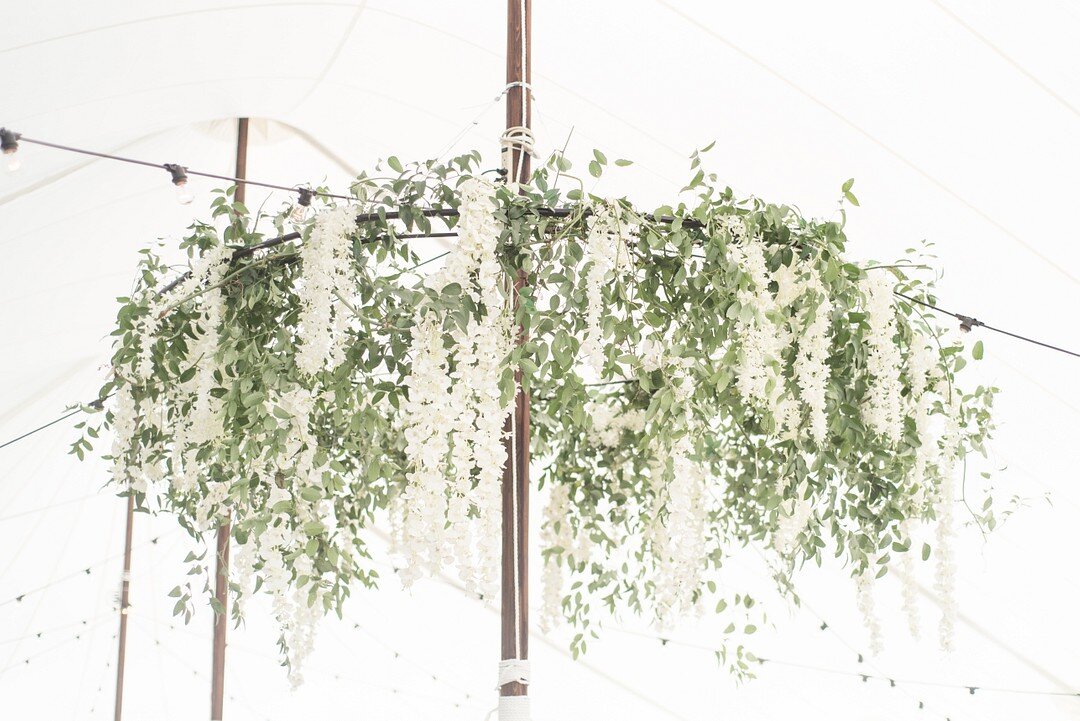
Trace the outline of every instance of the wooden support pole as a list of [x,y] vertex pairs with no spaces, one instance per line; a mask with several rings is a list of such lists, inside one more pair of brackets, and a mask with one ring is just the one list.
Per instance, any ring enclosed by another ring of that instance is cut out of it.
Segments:
[[[502,518],[501,659],[528,659],[528,540],[530,401],[528,394],[521,386],[521,373],[517,371],[518,390],[512,417],[508,423],[507,456],[502,489]],[[529,84],[531,77],[531,0],[508,0],[507,31],[507,99],[506,126],[530,128],[531,123],[531,98]],[[520,146],[516,145],[511,149],[513,176],[507,181],[526,183],[531,176],[530,155]],[[500,687],[501,696],[527,696],[527,686],[516,681]],[[527,283],[527,276],[522,271],[515,280],[512,302],[516,311],[519,303],[518,291]],[[524,328],[519,325],[517,329],[517,342],[522,345],[526,339]]]
[[127,624],[128,618],[130,573],[131,567],[133,525],[134,509],[134,493],[130,491],[127,499],[125,542],[119,614],[118,649],[114,718],[115,721],[122,721],[123,689],[126,655]]
[[[231,523],[227,518],[217,530],[216,551],[215,597],[217,604],[213,629],[211,712],[211,721],[223,720],[225,658],[228,621],[228,587]],[[249,122],[248,118],[238,118],[237,135],[235,177],[241,179],[246,178],[248,136]],[[246,184],[239,182],[236,186],[234,199],[238,202],[246,202]]]

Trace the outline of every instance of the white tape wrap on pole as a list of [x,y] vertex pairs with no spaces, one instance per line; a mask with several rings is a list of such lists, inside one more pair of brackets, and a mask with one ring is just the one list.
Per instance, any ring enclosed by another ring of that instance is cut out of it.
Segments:
[[498,713],[498,721],[530,721],[531,717],[530,708],[530,698],[527,696],[503,696],[499,698]]
[[527,686],[530,682],[530,662],[525,659],[506,659],[499,662],[499,667],[498,690],[507,684],[516,682]]
[[[498,708],[498,721],[530,721],[530,698],[526,695],[520,696],[500,696]],[[498,685],[499,689],[508,684],[516,682],[527,686],[530,681],[530,664],[528,660],[522,659],[506,659],[499,662],[499,672]]]

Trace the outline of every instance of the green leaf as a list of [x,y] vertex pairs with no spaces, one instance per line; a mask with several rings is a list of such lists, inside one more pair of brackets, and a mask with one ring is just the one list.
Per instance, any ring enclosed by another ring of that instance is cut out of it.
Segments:
[[598,178],[601,176],[603,171],[601,165],[596,161],[594,160],[589,162],[589,172],[593,177]]
[[601,151],[594,149],[593,151],[594,157],[597,163],[602,166],[607,164],[607,159],[605,155]]
[[390,156],[387,160],[388,165],[396,172],[401,173],[403,172],[403,167],[399,159],[395,156]]
[[618,159],[614,161],[615,165],[621,167],[625,167],[633,165],[633,161],[625,159]]
[[974,345],[972,351],[972,357],[976,360],[982,360],[984,355],[984,348],[983,341],[979,339]]

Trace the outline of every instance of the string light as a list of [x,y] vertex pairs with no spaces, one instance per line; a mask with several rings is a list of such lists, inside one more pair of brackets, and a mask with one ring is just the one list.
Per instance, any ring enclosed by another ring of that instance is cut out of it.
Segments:
[[[0,606],[16,603],[21,603],[26,597],[46,590],[66,581],[77,577],[91,575],[92,570],[124,555],[121,551],[89,565],[81,569],[55,579],[48,583],[23,592],[0,602]],[[142,547],[148,545],[156,545],[161,537],[155,537],[134,547]]]
[[188,184],[188,177],[186,168],[177,164],[165,164],[163,167],[170,173],[173,185],[177,188],[177,199],[180,204],[186,205],[191,203],[194,199],[194,195]]
[[313,198],[316,193],[311,189],[302,187],[297,190],[298,196],[297,203],[294,207],[291,213],[291,217],[294,222],[301,222],[306,219]]
[[[756,660],[760,665],[770,664],[860,679],[864,683],[868,683],[872,680],[887,682],[890,688],[903,691],[902,686],[921,686],[965,690],[973,697],[978,691],[1053,697],[1063,697],[1080,699],[1080,692],[1068,691],[1056,691],[987,686],[978,686],[917,679],[898,679],[878,673],[869,673],[861,671],[851,671],[766,657],[757,656]],[[717,653],[721,651],[703,644],[680,641],[666,637],[626,629],[614,628],[618,632],[659,641],[662,646],[673,645]],[[865,663],[864,655],[855,651],[857,664]],[[818,630],[833,632],[823,620]],[[925,706],[922,700],[915,699],[920,710]]]
[[[86,630],[99,626],[109,619],[103,618],[98,621],[90,624],[83,628],[73,635],[68,637],[54,645],[39,652],[27,656],[20,660],[0,669],[0,676],[17,667],[30,665],[31,661],[39,657],[53,652],[73,642],[81,641]],[[116,639],[115,634],[111,638]]]
[[0,149],[5,156],[9,156],[7,166],[8,170],[13,172],[17,170],[21,167],[21,160],[16,156],[19,146],[19,141],[21,134],[4,128],[0,128]]

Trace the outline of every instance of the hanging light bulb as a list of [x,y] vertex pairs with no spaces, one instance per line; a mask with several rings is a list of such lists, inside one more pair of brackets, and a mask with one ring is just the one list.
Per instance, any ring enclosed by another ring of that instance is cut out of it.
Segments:
[[307,218],[310,205],[315,192],[308,188],[297,188],[298,196],[297,203],[292,210],[290,216],[294,223],[298,223],[302,222]]
[[17,171],[21,166],[21,160],[16,156],[19,146],[18,142],[22,134],[4,128],[0,128],[0,149],[4,155],[9,156],[7,164],[8,170],[12,172]]
[[179,203],[185,205],[189,204],[194,200],[194,195],[188,184],[188,176],[184,167],[176,164],[165,164],[163,167],[170,173],[173,183],[176,188],[176,196]]

